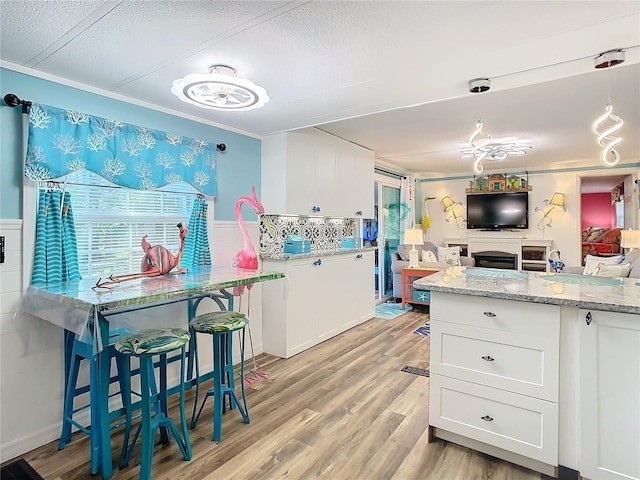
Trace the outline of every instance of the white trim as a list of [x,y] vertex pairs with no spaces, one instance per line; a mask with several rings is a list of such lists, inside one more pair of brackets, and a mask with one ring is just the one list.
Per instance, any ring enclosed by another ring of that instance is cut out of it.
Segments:
[[19,219],[0,219],[0,229],[5,230],[22,230],[23,220]]
[[7,62],[0,59],[0,67],[52,82],[79,89],[84,91],[153,110],[218,128],[261,140],[264,136],[223,124],[163,107],[126,96],[118,94],[78,82],[37,70]]

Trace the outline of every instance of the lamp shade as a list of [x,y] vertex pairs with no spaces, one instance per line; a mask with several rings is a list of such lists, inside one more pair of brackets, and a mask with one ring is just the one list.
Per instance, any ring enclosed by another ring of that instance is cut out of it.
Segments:
[[444,211],[446,212],[452,209],[456,204],[456,202],[452,200],[449,196],[445,196],[444,198],[443,196],[442,202],[444,207]]
[[635,248],[640,248],[640,230],[621,230],[621,247],[630,249]]
[[565,209],[565,194],[561,193],[555,192],[552,197],[549,201],[548,204],[559,208]]
[[409,229],[404,231],[404,243],[407,244],[415,245],[419,244],[423,244],[423,233],[422,229]]

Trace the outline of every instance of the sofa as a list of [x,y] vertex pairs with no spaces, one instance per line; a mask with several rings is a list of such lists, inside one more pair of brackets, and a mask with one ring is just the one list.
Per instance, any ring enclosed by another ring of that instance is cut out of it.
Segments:
[[[619,265],[630,264],[630,268],[626,277],[631,278],[640,278],[640,249],[635,249],[625,254],[619,254],[624,257],[622,261],[619,261],[618,256],[614,259],[611,257],[601,257],[603,262],[610,261],[615,265]],[[565,266],[561,273],[578,274],[583,274],[585,266]],[[596,272],[596,275],[617,277],[619,272],[609,273],[606,272],[602,273]],[[592,256],[589,262],[598,265],[599,263],[599,257]]]
[[621,228],[588,227],[582,231],[582,257],[583,259],[588,255],[612,255],[620,253]]
[[[400,244],[396,252],[392,255],[391,264],[391,269],[393,276],[393,294],[394,298],[402,298],[402,269],[409,267],[409,252],[413,246],[409,244]],[[451,264],[440,262],[432,262],[422,261],[423,256],[422,251],[425,250],[431,251],[437,258],[436,249],[436,245],[428,241],[421,245],[415,246],[419,253],[419,263],[422,268],[438,268],[445,269],[451,266]],[[459,256],[462,265],[467,266],[475,266],[475,259],[469,257]]]

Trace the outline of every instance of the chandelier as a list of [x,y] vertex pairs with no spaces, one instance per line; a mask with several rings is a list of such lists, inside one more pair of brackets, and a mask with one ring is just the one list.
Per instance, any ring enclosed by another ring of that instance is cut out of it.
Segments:
[[[486,154],[483,158],[484,160],[493,161],[505,160],[509,156],[522,156],[526,154],[528,150],[532,148],[531,146],[514,143],[500,143],[494,142],[488,144],[483,147],[477,149],[476,151],[482,150]],[[461,152],[460,158],[465,159],[470,158],[474,158],[473,148],[463,148]]]
[[265,105],[269,100],[266,90],[250,81],[236,76],[236,69],[223,65],[212,65],[208,74],[190,74],[183,78],[174,81],[171,92],[183,101],[204,108],[225,111],[246,111],[259,108]]
[[[614,114],[610,94],[604,113],[596,118],[592,125],[592,132],[597,138],[597,143],[602,149],[600,157],[601,163],[607,167],[615,166],[620,161],[620,157],[615,147],[622,142],[622,137],[613,135],[622,128],[624,122],[620,117]],[[609,72],[611,67],[623,63],[625,59],[624,50],[613,50],[599,54],[594,60],[594,67],[598,69],[606,68]],[[606,122],[610,125],[601,130],[601,128]],[[608,78],[609,84],[610,90],[610,78]]]

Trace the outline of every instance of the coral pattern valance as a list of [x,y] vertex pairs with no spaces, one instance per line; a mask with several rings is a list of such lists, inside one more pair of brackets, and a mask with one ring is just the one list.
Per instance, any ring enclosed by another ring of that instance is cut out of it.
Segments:
[[213,196],[217,194],[216,145],[199,140],[127,124],[117,121],[34,103],[29,112],[29,134],[24,174],[31,180],[38,181],[54,180],[81,169],[89,170],[120,186],[136,189],[151,190],[171,184],[183,182],[190,184],[202,194]]

